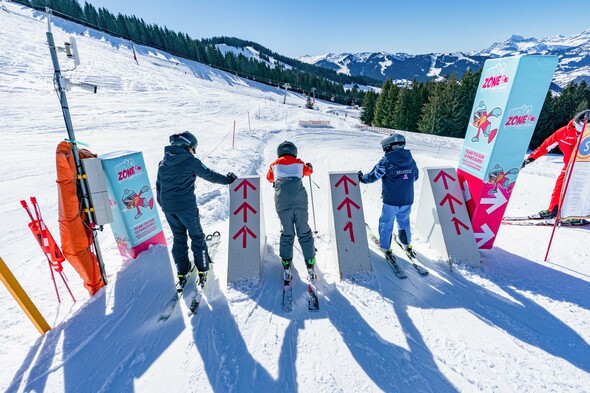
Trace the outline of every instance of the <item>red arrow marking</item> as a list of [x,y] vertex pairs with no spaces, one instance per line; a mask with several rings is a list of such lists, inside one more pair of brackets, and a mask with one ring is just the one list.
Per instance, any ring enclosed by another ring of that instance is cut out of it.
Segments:
[[347,195],[349,194],[348,183],[356,187],[357,185],[357,183],[350,179],[348,176],[344,175],[335,183],[335,187],[338,188],[343,182],[344,186],[345,195]]
[[467,230],[470,228],[454,216],[451,221],[454,223],[457,234],[457,235],[461,235],[460,226],[461,226]]
[[438,174],[434,179],[435,184],[441,178],[442,178],[444,185],[445,189],[448,190],[448,186],[447,179],[448,179],[454,182],[455,180],[456,179],[444,171],[441,170]]
[[243,235],[242,244],[242,248],[246,248],[247,246],[247,237],[248,233],[253,239],[256,239],[257,237],[254,232],[251,231],[247,226],[243,226],[233,237],[234,241],[235,240],[241,235]]
[[256,214],[257,212],[253,207],[246,202],[243,202],[233,213],[233,215],[237,215],[242,209],[243,211],[243,220],[246,224],[247,222],[247,213],[249,209],[253,214]]
[[351,207],[349,206],[353,205],[356,209],[360,209],[360,206],[358,205],[348,197],[346,197],[342,203],[338,206],[337,210],[341,210],[344,205],[346,205],[347,209],[347,214],[348,218],[351,218],[352,216]]
[[463,205],[463,204],[460,200],[456,198],[452,195],[450,194],[446,194],[444,198],[442,200],[439,205],[442,207],[446,201],[448,203],[451,210],[452,214],[455,214],[455,209],[453,203],[453,201],[457,203],[459,205]]
[[246,199],[247,197],[247,188],[250,187],[254,192],[256,189],[256,187],[246,179],[244,179],[234,188],[234,192],[235,192],[239,191],[237,190],[243,187],[243,198]]
[[355,243],[354,233],[353,230],[353,226],[352,222],[349,221],[344,227],[344,231],[349,231],[350,239],[352,243]]

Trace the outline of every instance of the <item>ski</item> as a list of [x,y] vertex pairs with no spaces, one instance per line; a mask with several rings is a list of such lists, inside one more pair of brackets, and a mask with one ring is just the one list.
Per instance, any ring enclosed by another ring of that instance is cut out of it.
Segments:
[[412,250],[410,251],[405,249],[403,245],[398,240],[397,236],[394,236],[394,240],[405,253],[413,267],[420,275],[425,276],[429,274],[429,271],[423,267],[417,264],[418,260],[414,251]]
[[198,281],[196,284],[195,292],[192,296],[189,308],[188,316],[192,316],[196,314],[202,299],[207,281],[208,272],[199,272]]
[[398,263],[394,255],[383,252],[379,245],[379,242],[376,236],[367,223],[366,228],[367,235],[369,239],[376,247],[381,253],[392,268],[396,276],[401,279],[407,278],[407,276]]
[[[208,279],[209,272],[205,272],[199,272],[198,279],[196,283],[195,291],[192,295],[189,307],[188,317],[195,315],[202,300]],[[208,249],[211,264],[213,262],[213,258],[215,255],[219,246],[220,240],[221,242],[220,232],[216,231],[214,233],[206,236],[206,242]]]
[[[183,297],[186,290],[186,285],[192,281],[197,270],[195,266],[187,276],[185,285],[181,290],[176,292],[166,303],[164,310],[158,320],[161,321],[165,321],[169,319],[175,310],[178,304]],[[216,230],[213,234],[207,235],[206,240],[209,250],[209,255],[214,255],[220,242],[220,233]],[[191,315],[195,313],[202,296],[202,288],[195,288],[195,292],[192,296],[190,306]],[[201,292],[199,296],[199,291]]]
[[308,311],[318,311],[320,307],[319,304],[319,299],[317,295],[316,279],[317,277],[313,268],[307,268],[308,294]]
[[[502,223],[503,225],[526,226],[551,226],[551,227],[555,225],[555,219],[532,219],[530,220],[525,220],[509,221],[503,220]],[[590,225],[590,221],[582,219],[581,220],[575,219],[577,220],[569,220],[558,222],[557,226],[564,227],[581,227]]]
[[283,269],[282,278],[283,282],[282,299],[282,310],[288,312],[292,311],[292,274],[290,268],[286,269]]
[[538,220],[543,220],[543,218],[537,213],[527,216],[508,216],[503,218],[502,221],[519,221]]
[[193,268],[188,274],[186,280],[185,286],[181,290],[176,292],[172,298],[167,302],[163,313],[159,316],[159,321],[163,321],[168,320],[176,308],[177,304],[179,303],[183,296],[186,288],[186,283],[189,283],[192,279],[197,269]]

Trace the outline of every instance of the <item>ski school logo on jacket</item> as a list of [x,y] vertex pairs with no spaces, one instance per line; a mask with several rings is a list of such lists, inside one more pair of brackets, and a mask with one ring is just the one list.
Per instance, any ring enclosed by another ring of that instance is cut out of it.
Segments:
[[535,125],[534,124],[536,117],[532,115],[533,109],[532,105],[524,105],[517,108],[510,109],[508,112],[508,118],[503,126],[510,127],[523,127]]
[[486,70],[484,82],[481,89],[492,89],[497,90],[504,89],[509,81],[509,77],[505,74],[505,70],[506,66],[505,63],[500,63],[495,66],[490,68]]
[[117,178],[119,183],[123,181],[132,177],[141,172],[142,168],[141,166],[135,166],[133,159],[125,159],[122,163],[115,166],[115,170],[117,171],[118,176]]

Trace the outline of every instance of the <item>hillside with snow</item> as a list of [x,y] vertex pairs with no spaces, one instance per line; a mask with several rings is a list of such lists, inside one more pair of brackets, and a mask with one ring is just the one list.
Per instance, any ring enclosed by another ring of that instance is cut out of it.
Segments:
[[372,53],[358,53],[328,54],[320,56],[302,56],[297,59],[310,64],[314,64],[346,75],[357,76],[361,75],[380,80],[390,79],[399,84],[410,82],[415,78],[419,81],[437,78],[455,73],[460,78],[468,69],[476,70],[482,67],[486,59],[509,56],[524,55],[554,55],[559,57],[559,63],[554,78],[553,89],[561,89],[571,82],[578,83],[582,81],[590,82],[590,28],[578,34],[571,36],[557,36],[540,39],[523,37],[518,35],[513,35],[503,42],[494,43],[486,49],[469,52],[419,54],[396,53],[392,54],[384,52]]
[[[314,165],[313,183],[303,182],[313,192],[317,229],[319,312],[307,311],[303,257],[295,247],[294,311],[281,311],[281,268],[278,255],[280,227],[274,208],[272,186],[263,179],[262,196],[268,245],[260,282],[227,285],[229,188],[197,179],[196,190],[202,225],[206,232],[221,231],[222,237],[203,302],[197,315],[189,318],[185,300],[167,322],[158,321],[168,298],[174,294],[175,270],[168,247],[154,246],[134,260],[123,263],[108,225],[99,238],[110,284],[90,298],[75,271],[66,263],[64,270],[77,302],[73,302],[58,279],[62,302],[58,305],[45,258],[26,224],[30,221],[18,201],[36,195],[50,230],[58,238],[55,148],[67,135],[52,81],[52,67],[46,40],[47,21],[44,15],[5,1],[6,10],[0,10],[0,86],[2,151],[0,155],[0,255],[53,329],[41,337],[4,286],[0,284],[0,392],[437,392],[590,392],[590,253],[586,245],[590,233],[587,228],[558,228],[548,262],[542,262],[552,228],[503,226],[492,250],[482,252],[482,267],[455,264],[453,271],[416,231],[413,244],[430,275],[422,277],[398,254],[409,278],[400,281],[376,250],[370,251],[373,273],[340,279],[330,232],[329,171],[369,171],[381,156],[379,141],[384,135],[358,129],[357,110],[318,101],[318,111],[305,110],[305,97],[236,76],[146,47],[137,47],[137,64],[128,43],[54,17],[52,31],[59,45],[75,34],[82,64],[63,74],[73,81],[97,84],[97,94],[74,88],[67,94],[77,139],[98,155],[121,150],[142,151],[152,186],[169,134],[190,129],[199,139],[197,155],[209,167],[222,173],[233,171],[239,176],[265,175],[280,143],[289,139],[297,145],[301,159]],[[522,171],[508,207],[507,215],[529,214],[545,208],[561,165],[561,155],[547,155]],[[463,141],[427,135],[404,133],[419,167],[456,166]],[[375,228],[381,211],[380,184],[361,187],[366,221]],[[329,127],[302,128],[299,120],[329,121]],[[172,244],[171,230],[160,212],[168,244]],[[64,70],[74,68],[62,52],[59,59]],[[421,192],[421,179],[415,186],[417,202]]]

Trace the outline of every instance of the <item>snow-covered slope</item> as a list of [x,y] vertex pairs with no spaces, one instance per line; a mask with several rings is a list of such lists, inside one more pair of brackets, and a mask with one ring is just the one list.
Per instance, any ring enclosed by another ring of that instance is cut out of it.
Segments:
[[583,80],[590,83],[590,28],[579,34],[567,37],[559,36],[541,39],[529,38],[513,35],[504,42],[495,43],[483,50],[470,52],[420,54],[412,55],[404,53],[389,54],[384,52],[350,54],[352,53],[336,54],[329,53],[323,56],[308,56],[298,57],[300,61],[330,69],[352,76],[367,76],[380,80],[391,79],[401,84],[411,80],[415,77],[421,81],[455,73],[460,76],[469,69],[475,70],[480,68],[487,58],[501,57],[528,54],[549,55],[559,56],[559,62],[553,83],[562,88],[572,81],[577,83]]
[[[54,159],[55,145],[66,137],[60,109],[51,81],[51,64],[45,40],[46,20],[29,10],[7,2],[8,12],[0,10],[0,134],[3,144],[0,156],[0,254],[53,329],[41,338],[3,285],[0,290],[0,391],[17,392],[294,392],[458,392],[584,392],[590,385],[590,255],[585,245],[590,231],[582,229],[558,229],[548,264],[541,262],[551,229],[503,227],[493,249],[484,253],[481,269],[458,265],[453,272],[417,233],[414,243],[431,275],[422,278],[405,264],[409,278],[400,281],[377,254],[371,253],[374,274],[341,281],[332,256],[336,252],[329,236],[330,198],[327,172],[345,170],[369,170],[380,157],[379,134],[357,130],[350,109],[319,102],[319,111],[304,110],[305,98],[289,92],[283,106],[284,91],[249,81],[147,48],[138,48],[138,66],[125,43],[56,19],[53,31],[58,44],[76,32],[82,64],[66,76],[99,85],[97,95],[74,89],[68,95],[77,138],[98,154],[127,149],[142,150],[152,183],[169,134],[186,128],[199,137],[199,157],[210,167],[223,173],[230,170],[240,175],[264,175],[280,141],[294,140],[304,161],[314,163],[313,188],[318,235],[317,240],[321,311],[309,314],[305,305],[302,256],[295,251],[295,311],[285,314],[280,307],[279,223],[273,208],[273,190],[269,183],[262,191],[269,245],[260,283],[229,288],[226,282],[227,258],[228,188],[197,180],[197,196],[204,229],[222,232],[222,244],[216,258],[206,300],[196,317],[188,318],[184,302],[168,322],[157,322],[165,301],[173,293],[175,270],[166,247],[154,247],[129,263],[122,263],[109,228],[99,236],[110,284],[90,300],[74,271],[66,264],[65,271],[78,302],[73,304],[60,284],[63,301],[58,306],[44,258],[26,225],[29,221],[18,200],[36,195],[51,231],[58,236]],[[544,209],[562,158],[550,155],[537,161],[521,173],[507,212],[513,215]],[[415,134],[404,134],[420,167],[456,164],[462,141]],[[379,184],[362,187],[366,221],[376,227],[381,205]],[[302,129],[298,120],[330,120],[330,128]],[[235,148],[231,148],[231,132],[236,121]],[[169,242],[172,234],[162,219]]]

